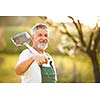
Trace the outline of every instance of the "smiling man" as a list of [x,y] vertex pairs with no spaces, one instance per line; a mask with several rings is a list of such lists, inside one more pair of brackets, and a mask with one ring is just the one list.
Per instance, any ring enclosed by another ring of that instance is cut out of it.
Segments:
[[57,77],[55,67],[54,62],[51,56],[47,53],[45,51],[48,46],[49,38],[49,31],[47,26],[43,24],[39,24],[34,26],[33,26],[31,35],[33,44],[32,47],[33,48],[39,53],[38,55],[34,55],[29,49],[27,49],[23,51],[22,52],[19,57],[19,59],[16,66],[16,74],[20,75],[22,79],[22,83],[55,83],[57,81]]

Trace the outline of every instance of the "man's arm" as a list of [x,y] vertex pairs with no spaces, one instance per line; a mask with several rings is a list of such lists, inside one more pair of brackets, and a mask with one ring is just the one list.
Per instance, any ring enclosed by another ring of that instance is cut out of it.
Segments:
[[46,64],[48,62],[48,58],[44,55],[40,54],[38,55],[34,55],[28,59],[17,65],[16,70],[16,74],[21,75],[25,73],[23,72],[26,72],[32,63],[35,61],[40,65],[42,64]]
[[16,70],[16,74],[21,75],[25,72],[27,71],[30,66],[34,61],[34,57],[30,57],[30,58],[17,65],[15,72]]

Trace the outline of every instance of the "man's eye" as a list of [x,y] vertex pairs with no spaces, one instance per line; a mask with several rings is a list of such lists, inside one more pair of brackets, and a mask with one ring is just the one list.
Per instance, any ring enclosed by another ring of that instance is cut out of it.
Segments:
[[46,37],[49,35],[45,34],[45,38]]
[[37,36],[42,36],[42,34],[40,34]]

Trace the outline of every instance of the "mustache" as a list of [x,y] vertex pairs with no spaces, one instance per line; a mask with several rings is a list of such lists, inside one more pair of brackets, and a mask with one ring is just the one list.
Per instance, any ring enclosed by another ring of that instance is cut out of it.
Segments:
[[47,43],[49,41],[46,39],[42,39],[41,38],[40,43]]

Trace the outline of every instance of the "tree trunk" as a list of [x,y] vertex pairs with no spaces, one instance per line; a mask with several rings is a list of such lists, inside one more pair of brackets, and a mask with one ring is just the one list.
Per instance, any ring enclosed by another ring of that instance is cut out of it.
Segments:
[[97,57],[95,52],[91,52],[90,54],[89,52],[89,55],[91,59],[93,65],[93,69],[95,80],[96,83],[100,83],[100,76],[99,65]]

